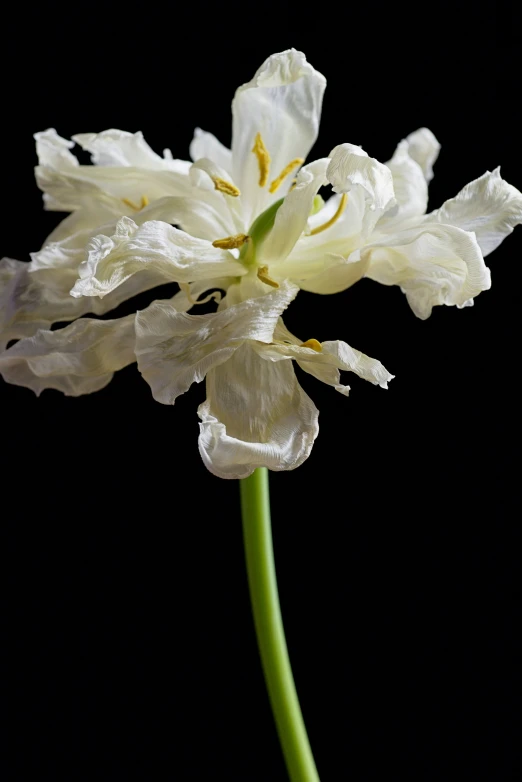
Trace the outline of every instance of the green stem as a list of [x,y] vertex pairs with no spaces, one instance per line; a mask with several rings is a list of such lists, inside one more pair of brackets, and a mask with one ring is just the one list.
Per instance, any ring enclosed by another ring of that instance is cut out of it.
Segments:
[[249,477],[240,481],[242,517],[248,576],[252,606],[258,642],[265,678],[282,748],[291,782],[320,782],[318,776],[300,708],[290,664],[281,615],[275,571],[271,530],[268,473],[266,468],[259,468]]

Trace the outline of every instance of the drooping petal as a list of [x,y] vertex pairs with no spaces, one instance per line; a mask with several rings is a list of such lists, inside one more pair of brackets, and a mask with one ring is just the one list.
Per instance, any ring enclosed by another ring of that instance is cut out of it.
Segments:
[[189,161],[166,159],[154,152],[145,140],[141,131],[134,133],[114,129],[110,129],[99,133],[86,133],[73,135],[72,139],[85,150],[91,153],[93,164],[99,166],[122,167],[135,167],[153,170],[155,169],[176,171],[183,174],[187,174],[191,165]]
[[97,296],[102,298],[138,273],[147,272],[156,276],[156,284],[169,281],[188,282],[220,276],[240,276],[246,272],[245,268],[230,252],[214,248],[210,242],[195,238],[165,223],[158,221],[149,221],[138,227],[129,217],[119,219],[114,236],[100,235],[92,239],[88,247],[87,258],[79,267],[79,277],[71,291],[71,296]]
[[[325,158],[316,161],[303,168],[298,175],[296,185],[287,195],[277,212],[272,230],[266,239],[262,244],[257,256],[259,261],[272,265],[283,262],[290,253],[306,227],[311,212],[315,197],[320,189],[326,182],[326,170],[328,166],[329,160]],[[284,269],[280,270],[284,275]]]
[[369,260],[369,267],[366,276],[385,285],[400,285],[414,313],[422,319],[429,317],[433,306],[443,304],[461,306],[491,285],[489,269],[485,266],[481,251],[473,233],[469,233],[453,226],[425,223],[390,236],[364,248],[360,256]]
[[232,173],[232,152],[226,147],[212,134],[197,127],[194,132],[194,136],[190,146],[190,157],[195,162],[201,158],[208,158],[227,172],[231,177]]
[[226,361],[245,340],[255,340],[270,342],[279,317],[299,290],[296,286],[287,283],[266,295],[251,299],[207,315],[188,315],[177,311],[174,306],[166,302],[156,302],[136,315],[136,353],[139,370],[151,387],[154,398],[164,404],[171,404],[195,382],[201,382],[210,368]]
[[371,211],[376,211],[376,219],[395,203],[392,174],[389,168],[375,159],[368,156],[366,152],[359,147],[349,143],[345,143],[335,147],[330,154],[330,161],[327,171],[327,177],[336,193],[349,193],[355,187],[362,188]]
[[110,382],[114,372],[135,361],[134,349],[135,339],[133,315],[118,319],[104,321],[82,318],[63,328],[55,331],[40,330],[33,336],[22,339],[8,349],[0,353],[0,372],[6,382],[30,388],[38,395],[46,388],[53,388],[73,397],[99,390]]
[[427,128],[423,127],[409,134],[405,140],[408,145],[408,153],[411,158],[420,165],[426,180],[429,183],[433,177],[433,166],[438,157],[440,149],[440,144],[432,132]]
[[[232,155],[234,180],[240,189],[245,203],[245,220],[247,225],[272,202],[286,193],[291,185],[291,177],[284,181],[276,193],[270,193],[268,185],[275,180],[290,162],[296,159],[305,159],[317,137],[326,79],[312,67],[301,52],[291,49],[271,56],[263,63],[251,81],[238,88],[232,104],[233,125]],[[270,157],[270,171],[265,185],[259,186],[260,176],[258,161],[252,150],[258,133]]]
[[226,362],[211,369],[207,376],[207,399],[199,408],[200,426],[199,447],[202,458],[208,469],[218,477],[236,479],[247,477],[258,467],[263,466],[275,471],[296,469],[308,457],[318,432],[318,410],[299,384],[290,361],[272,362],[263,360],[253,348],[251,342],[241,345]]
[[388,383],[393,377],[379,361],[364,354],[341,341],[327,341],[317,344],[315,349],[307,346],[291,333],[280,318],[274,336],[274,341],[271,345],[256,344],[255,349],[265,360],[276,361],[291,359],[295,360],[303,370],[313,375],[326,384],[331,385],[342,394],[348,395],[350,387],[341,384],[339,370],[349,371],[374,384],[386,389]]
[[486,256],[498,247],[501,243],[513,230],[515,226],[522,223],[522,193],[503,179],[500,174],[500,168],[496,168],[493,172],[488,172],[465,186],[456,197],[445,202],[441,208],[427,215],[426,222],[436,222],[456,226],[466,231],[474,232],[483,255]]

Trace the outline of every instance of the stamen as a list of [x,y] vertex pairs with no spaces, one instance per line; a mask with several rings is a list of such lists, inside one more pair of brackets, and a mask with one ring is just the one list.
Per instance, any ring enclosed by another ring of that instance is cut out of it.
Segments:
[[258,267],[257,275],[258,279],[268,285],[275,288],[280,288],[279,283],[278,283],[268,276],[268,266],[264,266],[259,268]]
[[137,205],[132,201],[130,199],[124,198],[121,199],[124,204],[133,210],[137,212],[149,205],[149,199],[145,194],[141,199],[140,205]]
[[249,236],[245,234],[239,234],[212,241],[212,246],[221,249],[236,249],[241,247],[250,240]]
[[222,297],[221,291],[215,291],[208,294],[204,299],[200,300],[196,300],[192,297],[189,284],[180,282],[179,285],[180,289],[184,292],[190,304],[195,305],[202,305],[209,302],[210,300],[214,300],[217,304],[221,301]]
[[287,164],[276,179],[274,179],[270,185],[269,190],[270,193],[275,193],[282,183],[285,178],[292,172],[294,168],[303,164],[304,158],[295,158]]
[[234,185],[226,180],[219,177],[212,177],[213,183],[214,181],[215,189],[226,194],[237,198],[240,194],[240,190]]
[[301,344],[300,347],[310,348],[315,351],[318,352],[322,352],[322,346],[320,342],[315,339],[310,339]]
[[347,195],[348,194],[344,193],[341,199],[337,210],[330,220],[323,224],[317,227],[310,231],[310,236],[315,235],[327,229],[333,225],[337,221],[344,210],[347,202]]
[[259,180],[259,186],[264,187],[268,180],[271,158],[259,131],[256,135],[254,145],[251,151],[256,155],[258,162],[260,175]]

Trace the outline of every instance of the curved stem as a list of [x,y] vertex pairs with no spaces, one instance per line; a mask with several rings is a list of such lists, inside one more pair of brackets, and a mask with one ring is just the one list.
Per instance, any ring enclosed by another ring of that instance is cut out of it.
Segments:
[[259,648],[267,687],[289,775],[292,782],[319,782],[318,776],[300,708],[288,655],[280,609],[274,561],[270,517],[270,506],[267,468],[259,468],[249,477],[240,481],[242,517],[249,586]]

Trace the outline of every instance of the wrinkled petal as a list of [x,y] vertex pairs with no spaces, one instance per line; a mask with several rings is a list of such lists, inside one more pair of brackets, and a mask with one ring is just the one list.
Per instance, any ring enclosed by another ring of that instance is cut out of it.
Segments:
[[[45,208],[50,210],[71,211],[96,204],[107,208],[110,214],[124,214],[129,208],[125,201],[135,203],[138,210],[143,198],[150,202],[160,197],[186,195],[192,189],[188,175],[189,162],[164,160],[150,151],[156,162],[152,166],[145,168],[134,165],[80,165],[69,149],[72,144],[61,138],[52,129],[35,135],[39,164],[35,170],[37,184],[43,192]],[[107,152],[108,139],[103,140],[104,134],[84,134],[79,137],[96,150],[100,144],[104,152],[98,152],[104,162],[108,162],[110,156]],[[136,137],[129,133],[131,140],[124,134],[129,146],[136,145]],[[120,159],[126,157],[119,146],[113,143],[119,149]],[[142,141],[142,156],[147,145]],[[109,131],[109,133],[124,133],[120,131]],[[92,141],[85,141],[85,136]]]
[[[232,173],[245,201],[245,220],[247,225],[273,201],[285,194],[291,185],[291,176],[286,179],[276,193],[270,194],[268,186],[293,159],[300,158],[305,159],[317,138],[323,95],[326,84],[325,78],[312,67],[301,52],[291,49],[269,57],[259,69],[252,80],[237,89],[232,105],[233,121],[233,135],[232,146],[233,168]],[[271,159],[267,186],[260,187],[258,161],[252,151],[255,139],[259,132]]]
[[232,152],[220,142],[214,135],[199,128],[195,128],[194,137],[190,145],[190,157],[194,162],[201,158],[209,158],[215,163],[227,172],[231,177],[232,171]]
[[303,168],[298,175],[296,185],[286,197],[277,212],[273,228],[265,241],[262,245],[258,254],[259,261],[265,261],[269,264],[281,262],[288,256],[307,225],[308,219],[314,203],[314,199],[321,187],[326,184],[326,171],[329,161],[325,158],[314,162]]
[[376,218],[395,203],[392,174],[389,168],[375,159],[368,156],[366,152],[359,147],[348,143],[344,143],[335,147],[330,154],[330,161],[327,171],[327,177],[336,193],[348,193],[355,187],[362,188],[371,211],[376,211]]
[[110,382],[114,372],[135,361],[134,349],[135,339],[133,315],[123,318],[105,321],[83,318],[59,330],[39,330],[34,336],[22,339],[0,354],[0,372],[6,382],[30,388],[38,395],[46,388],[53,388],[73,397],[99,390]]
[[388,383],[393,377],[379,361],[364,354],[341,341],[327,341],[320,343],[321,351],[309,347],[305,347],[303,343],[286,329],[281,319],[274,334],[274,343],[268,345],[256,344],[255,348],[261,357],[267,360],[276,361],[287,359],[294,359],[302,369],[327,384],[332,386],[342,394],[348,395],[350,387],[341,384],[339,370],[349,371],[374,384],[386,389]]
[[270,342],[279,317],[299,290],[296,286],[286,283],[278,289],[266,295],[251,299],[207,315],[189,315],[177,312],[173,306],[166,302],[157,302],[136,315],[136,353],[139,370],[151,387],[154,398],[164,404],[171,404],[195,382],[201,382],[210,368],[227,361],[246,339]]
[[317,251],[316,257],[312,259],[308,257],[300,257],[298,253],[290,257],[278,270],[297,283],[301,289],[314,293],[323,294],[331,294],[340,292],[350,287],[366,274],[369,263],[368,259],[361,260],[359,252],[355,252],[347,258],[335,253]]
[[263,466],[275,471],[296,469],[308,457],[318,432],[318,410],[297,381],[291,362],[272,362],[261,359],[250,343],[245,343],[224,363],[211,369],[207,376],[207,400],[197,409],[200,420],[199,450],[206,467],[218,477],[236,479],[247,477],[258,467]]
[[187,175],[190,167],[190,161],[174,160],[166,159],[154,152],[145,140],[141,131],[134,133],[114,129],[110,129],[99,133],[89,133],[77,134],[72,137],[73,141],[91,154],[93,164],[100,166],[125,167],[130,166],[147,169],[167,169]]
[[100,235],[92,239],[88,247],[87,258],[79,267],[79,277],[71,291],[71,296],[97,296],[102,298],[138,273],[148,272],[156,277],[156,285],[169,281],[188,282],[220,276],[240,276],[246,272],[245,268],[230,252],[214,248],[210,242],[195,238],[165,223],[158,221],[149,221],[139,227],[129,218],[124,217],[118,221],[115,234],[111,237]]
[[500,168],[496,168],[493,172],[487,172],[464,187],[456,197],[445,202],[442,207],[427,216],[426,221],[454,225],[466,231],[474,232],[483,255],[486,256],[498,247],[501,243],[513,230],[515,226],[522,223],[522,193],[503,179],[500,174]]
[[429,183],[433,177],[433,166],[438,157],[440,149],[440,144],[434,135],[429,129],[424,127],[417,130],[408,135],[405,141],[408,146],[408,154],[414,161],[418,163],[422,170],[426,180]]
[[459,306],[491,286],[489,269],[485,266],[481,251],[473,233],[469,233],[452,226],[426,223],[390,236],[363,249],[360,257],[369,259],[368,277],[386,285],[400,285],[414,313],[423,320],[430,316],[433,306],[442,304]]

